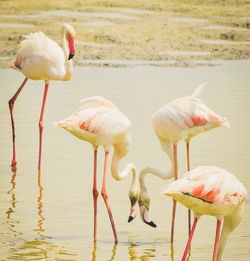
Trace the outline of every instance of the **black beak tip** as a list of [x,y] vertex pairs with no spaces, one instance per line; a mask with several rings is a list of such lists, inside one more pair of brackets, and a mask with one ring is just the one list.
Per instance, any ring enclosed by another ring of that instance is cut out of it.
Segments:
[[136,217],[129,216],[128,220],[128,224],[129,223]]
[[69,54],[68,59],[69,60],[71,60],[74,56],[74,54]]
[[158,227],[157,226],[153,221],[147,222],[146,220],[145,222],[146,224],[154,228]]

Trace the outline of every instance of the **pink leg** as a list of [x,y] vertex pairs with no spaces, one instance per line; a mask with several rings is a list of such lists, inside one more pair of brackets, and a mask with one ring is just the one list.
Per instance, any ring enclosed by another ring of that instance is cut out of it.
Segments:
[[106,180],[108,171],[107,166],[108,168],[108,159],[109,151],[105,150],[105,157],[104,170],[103,181],[101,194],[104,200],[108,213],[112,228],[115,240],[115,244],[119,243],[118,242],[118,239],[114,222],[112,214],[111,209],[108,202],[108,196],[106,186]]
[[96,241],[97,222],[97,199],[99,194],[97,188],[97,148],[95,148],[94,151],[94,168],[93,185],[93,192],[94,208],[94,241]]
[[182,257],[181,261],[185,261],[190,247],[193,236],[198,220],[198,219],[199,218],[195,217],[191,231],[189,237],[188,242],[187,242],[185,250]]
[[[173,147],[173,151],[174,167],[174,179],[177,180],[178,178],[178,172],[177,155],[177,144],[174,144]],[[173,200],[172,218],[171,235],[171,243],[173,242],[174,238],[174,228],[175,224],[176,208],[176,202],[177,204],[176,200]]]
[[[186,142],[186,147],[187,163],[187,170],[190,171],[190,143],[188,142]],[[188,232],[190,235],[191,227],[191,211],[192,210],[188,209]]]
[[45,83],[45,86],[43,99],[41,111],[40,115],[39,124],[39,153],[38,170],[42,169],[41,168],[41,164],[42,150],[42,146],[43,130],[43,119],[45,106],[47,95],[49,84],[47,83]]
[[18,89],[16,93],[14,95],[9,101],[9,107],[11,119],[12,128],[12,132],[13,148],[13,153],[11,167],[12,165],[12,170],[15,171],[16,169],[16,163],[17,165],[16,159],[16,155],[15,138],[15,133],[14,116],[13,114],[14,104],[18,96],[22,90],[28,79],[29,78],[25,78],[21,85]]
[[216,261],[217,260],[218,248],[219,241],[220,235],[221,224],[221,220],[219,220],[217,219],[216,233],[215,240],[213,255],[213,257],[212,261]]

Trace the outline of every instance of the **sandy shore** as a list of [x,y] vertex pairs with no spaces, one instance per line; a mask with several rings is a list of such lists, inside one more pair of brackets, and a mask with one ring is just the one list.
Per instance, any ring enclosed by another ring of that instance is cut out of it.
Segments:
[[58,0],[42,1],[16,0],[0,1],[0,24],[1,28],[0,45],[0,64],[2,68],[7,66],[15,54],[23,34],[41,30],[56,41],[61,42],[60,26],[65,22],[72,24],[75,28],[77,33],[77,54],[75,58],[75,65],[126,66],[131,64],[135,61],[142,63],[163,66],[170,66],[174,65],[189,66],[200,64],[216,64],[216,60],[237,60],[250,58],[250,3],[246,1],[198,1],[194,0],[186,1],[140,0],[136,1],[128,0],[108,1],[94,0],[90,1],[84,0],[74,0],[62,2]]

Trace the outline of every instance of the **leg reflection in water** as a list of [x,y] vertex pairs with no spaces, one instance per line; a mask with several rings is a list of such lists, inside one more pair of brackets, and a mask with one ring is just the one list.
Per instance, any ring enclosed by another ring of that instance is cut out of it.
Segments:
[[47,236],[44,235],[45,229],[43,228],[45,217],[44,219],[43,210],[44,205],[43,202],[43,191],[44,189],[42,185],[41,178],[41,172],[42,171],[38,170],[38,181],[37,179],[38,189],[37,206],[38,216],[37,227],[33,230],[36,232],[37,232],[38,237],[34,239],[36,240],[40,240],[51,239],[51,237]]
[[140,260],[149,261],[151,257],[152,258],[155,258],[156,256],[156,251],[155,246],[149,245],[144,249],[142,249],[142,254],[137,253],[141,250],[138,250],[142,247],[144,247],[144,245],[138,245],[135,243],[130,243],[129,247],[128,248],[128,252],[130,259],[130,261],[135,261]]
[[[11,196],[9,203],[10,201],[10,205],[7,211],[6,212],[7,216],[6,217],[6,223],[8,226],[8,230],[10,231],[10,235],[14,235],[12,236],[16,239],[23,240],[22,237],[23,233],[18,231],[17,232],[16,225],[20,223],[20,221],[14,218],[13,219],[14,212],[15,214],[16,204],[17,202],[15,190],[16,184],[16,171],[12,171],[12,175],[10,183],[10,190],[6,193]],[[10,240],[7,241],[10,243]],[[13,244],[14,246],[14,243]]]
[[[170,248],[168,246],[166,247],[166,241],[156,240],[157,241],[147,242],[146,245],[144,240],[144,242],[140,241],[140,243],[135,243],[139,241],[134,239],[130,240],[130,244],[128,247],[128,254],[130,259],[128,260],[133,261],[143,260],[144,261],[155,260],[156,257],[160,258],[161,256],[161,260],[169,260],[174,261],[175,259],[174,254],[175,256],[174,247],[174,243],[168,242],[167,244],[169,244]],[[157,251],[159,253],[156,253],[156,249]]]
[[[92,257],[91,261],[96,261],[97,259],[97,244],[95,240],[93,243]],[[117,243],[113,244],[113,247],[111,252],[111,256],[108,260],[107,258],[107,261],[114,261],[115,259],[117,248],[117,244],[115,244]]]

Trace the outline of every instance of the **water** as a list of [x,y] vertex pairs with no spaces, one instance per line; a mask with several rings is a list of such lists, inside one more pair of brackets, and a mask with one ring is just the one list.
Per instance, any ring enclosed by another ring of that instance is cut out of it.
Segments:
[[[53,10],[55,11],[50,11],[40,12],[36,14],[24,15],[20,16],[23,18],[51,17],[71,17],[71,16],[83,18],[97,18],[116,19],[135,20],[140,19],[137,17],[132,15],[128,15],[121,13],[111,13],[113,12],[107,13],[108,12],[100,13],[90,13],[73,11],[63,10]],[[2,18],[16,18],[19,16],[7,15],[1,15]]]
[[201,43],[204,44],[222,45],[226,44],[231,45],[250,45],[250,42],[248,41],[235,41],[219,40],[207,40],[203,39],[205,40],[200,40]]
[[171,50],[166,50],[159,52],[160,55],[164,55],[177,56],[208,56],[212,53],[208,52],[194,51],[187,51]]
[[[1,82],[0,111],[0,234],[0,260],[116,260],[120,261],[133,260],[180,260],[184,249],[187,237],[186,216],[186,209],[178,205],[175,241],[174,248],[171,252],[170,238],[171,200],[161,195],[161,190],[168,183],[152,176],[147,177],[148,189],[152,199],[151,214],[158,227],[154,229],[143,224],[138,216],[131,224],[127,224],[129,210],[128,189],[131,182],[129,178],[119,183],[109,177],[108,182],[108,191],[119,238],[119,245],[114,245],[111,229],[102,198],[98,199],[98,242],[93,245],[92,160],[93,153],[90,145],[82,142],[63,130],[54,128],[52,122],[62,119],[77,108],[79,99],[94,95],[102,95],[113,101],[132,120],[132,142],[129,154],[121,165],[131,161],[135,162],[139,169],[148,165],[167,170],[170,166],[169,160],[161,150],[151,126],[151,116],[159,107],[175,98],[190,94],[195,87],[204,81],[208,83],[201,97],[206,104],[222,115],[226,116],[231,125],[230,129],[217,129],[194,138],[191,144],[191,166],[206,165],[216,165],[232,172],[241,180],[250,192],[249,170],[250,166],[249,156],[250,144],[249,134],[250,126],[250,86],[249,61],[225,63],[215,67],[177,68],[168,68],[138,65],[122,68],[105,68],[89,67],[75,68],[73,79],[70,83],[52,82],[47,101],[45,116],[44,145],[43,165],[40,177],[37,172],[38,144],[38,121],[43,90],[43,82],[28,81],[15,106],[18,169],[16,175],[10,171],[11,149],[11,130],[9,113],[7,103],[24,78],[21,74],[12,70],[0,70]],[[250,200],[248,199],[241,224],[229,239],[224,256],[224,260],[246,261],[250,259],[249,245],[250,241]],[[198,225],[197,233],[194,237],[190,260],[211,260],[216,220],[210,217],[203,217]],[[185,169],[184,144],[179,144],[180,173]],[[98,183],[100,189],[103,163],[103,151],[99,150]]]
[[34,25],[21,23],[0,23],[1,28],[30,28],[34,27]]

